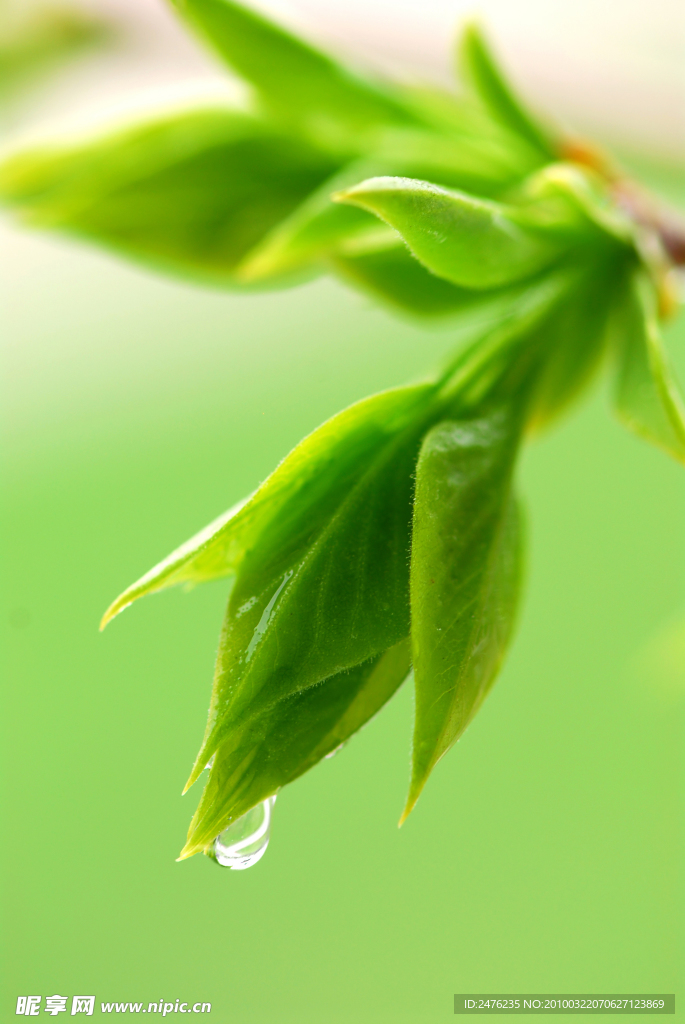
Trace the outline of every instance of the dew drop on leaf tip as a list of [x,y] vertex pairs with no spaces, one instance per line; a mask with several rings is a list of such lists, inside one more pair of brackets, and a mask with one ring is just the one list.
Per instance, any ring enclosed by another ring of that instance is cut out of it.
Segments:
[[218,865],[235,870],[244,870],[251,867],[261,859],[269,845],[272,808],[276,799],[276,795],[269,797],[232,823],[215,838],[213,852]]

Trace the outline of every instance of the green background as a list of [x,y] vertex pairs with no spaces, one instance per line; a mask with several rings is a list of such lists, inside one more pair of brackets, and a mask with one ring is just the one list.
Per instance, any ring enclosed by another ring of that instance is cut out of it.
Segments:
[[[685,476],[678,466],[629,435],[613,420],[602,387],[556,429],[530,445],[520,474],[529,520],[530,573],[518,635],[501,678],[467,734],[439,766],[406,827],[396,830],[408,780],[412,701],[409,685],[346,749],[283,791],[276,804],[271,847],[257,867],[244,873],[223,871],[202,857],[175,864],[198,794],[179,797],[202,734],[226,584],[142,601],[99,636],[98,619],[111,598],[162,556],[256,485],[302,435],[352,400],[423,373],[450,347],[450,333],[401,322],[329,280],[274,295],[227,295],[161,279],[83,247],[3,229],[6,353],[4,364],[6,730],[4,880],[8,907],[4,1020],[11,1020],[18,994],[95,994],[99,1001],[209,1000],[214,1020],[230,1022],[435,1022],[451,1019],[453,992],[678,992],[678,775],[682,737]],[[672,329],[673,352],[683,365],[685,330]],[[662,185],[684,191],[675,178],[662,173]]]

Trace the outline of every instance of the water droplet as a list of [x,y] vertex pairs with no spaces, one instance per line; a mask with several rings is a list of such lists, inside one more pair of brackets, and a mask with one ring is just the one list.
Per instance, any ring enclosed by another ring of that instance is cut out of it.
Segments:
[[290,570],[286,572],[282,581],[265,608],[257,625],[254,630],[253,635],[248,645],[245,657],[246,661],[250,660],[256,648],[267,629],[275,607],[283,589],[294,574],[294,570]]
[[336,756],[343,748],[347,744],[344,742],[340,743],[340,744],[327,754],[325,755],[325,759],[330,759]]
[[270,838],[270,829],[272,809],[276,799],[275,794],[260,803],[228,826],[214,841],[214,856],[220,865],[235,870],[245,870],[258,862],[266,851]]

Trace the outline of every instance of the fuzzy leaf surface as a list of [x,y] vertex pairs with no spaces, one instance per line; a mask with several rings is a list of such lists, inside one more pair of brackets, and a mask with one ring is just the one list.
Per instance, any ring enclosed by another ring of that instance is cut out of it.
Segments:
[[343,743],[372,717],[395,692],[409,673],[411,657],[408,638],[372,659],[266,707],[244,723],[231,730],[216,751],[206,787],[189,829],[188,838],[182,857],[190,856],[202,850],[231,822],[302,774]]
[[520,225],[510,211],[498,204],[419,180],[394,177],[377,177],[335,196],[339,201],[353,204],[373,212],[402,235],[414,255],[433,273],[461,287],[484,290],[507,285],[531,276],[559,260],[567,246],[539,231]]
[[286,217],[337,168],[331,156],[253,116],[218,107],[168,113],[138,125],[75,141],[29,149],[7,159],[0,169],[0,197],[17,208],[29,223],[65,230],[103,243],[145,261],[219,281],[230,281],[235,267],[272,227]]
[[337,253],[350,242],[363,241],[366,234],[378,233],[377,215],[358,206],[331,202],[333,195],[372,177],[387,175],[425,178],[443,185],[475,189],[480,194],[500,192],[504,186],[520,182],[521,173],[492,154],[472,153],[462,139],[447,138],[424,131],[395,129],[386,132],[374,153],[346,164],[316,190],[286,219],[274,227],[248,255],[237,271],[242,281],[264,280]]
[[409,633],[409,561],[414,467],[423,434],[438,415],[433,386],[404,388],[404,405],[391,424],[386,420],[379,428],[348,435],[348,444],[340,446],[327,481],[312,480],[310,494],[304,491],[274,519],[247,550],[230,596],[219,645],[212,697],[204,741],[191,777],[192,782],[227,735],[280,700],[364,662],[404,639]]
[[654,286],[644,272],[636,271],[622,291],[615,317],[615,326],[619,359],[616,399],[617,412],[626,425],[636,433],[660,447],[680,462],[685,464],[685,407],[664,346],[657,315],[657,299]]
[[[360,401],[332,417],[296,446],[252,496],[228,510],[165,558],[120,595],[105,613],[102,626],[139,598],[177,585],[191,586],[235,574],[249,551],[268,530],[279,543],[280,529],[306,537],[312,516],[336,504],[383,443],[421,416],[434,400],[434,385],[420,385],[389,390]],[[577,274],[560,273],[529,287],[521,286],[491,295],[487,315],[475,323],[472,335],[449,372],[453,377],[450,389],[471,404],[481,402],[483,393],[512,361],[518,364],[520,345],[575,288]],[[405,257],[432,280],[451,288],[447,283],[430,275],[407,252]]]
[[417,468],[411,572],[412,641],[416,702],[411,784],[404,817],[410,812],[435,764],[456,742],[477,711],[496,676],[512,631],[520,581],[520,532],[518,512],[512,492],[512,475],[520,434],[518,419],[510,410],[499,411],[473,421],[446,421],[438,424],[425,436]]
[[370,178],[385,175],[427,179],[442,186],[466,188],[480,195],[497,194],[505,187],[520,183],[523,173],[519,164],[505,159],[499,150],[479,140],[446,137],[417,129],[394,129],[385,131],[374,153],[346,164],[315,191],[286,219],[266,235],[238,269],[239,278],[246,281],[263,280],[340,252],[342,247],[378,230],[377,215],[358,206],[331,202],[332,196]]

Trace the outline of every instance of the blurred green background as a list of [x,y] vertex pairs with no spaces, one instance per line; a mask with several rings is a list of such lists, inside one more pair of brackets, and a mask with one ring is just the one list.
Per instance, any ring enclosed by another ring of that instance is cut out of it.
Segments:
[[[197,796],[179,797],[202,734],[226,586],[221,583],[144,601],[99,635],[98,618],[114,595],[185,538],[254,487],[304,434],[353,399],[424,373],[451,345],[449,330],[428,330],[396,319],[328,280],[278,294],[234,296],[163,280],[88,249],[4,227],[2,231],[4,476],[5,830],[2,873],[7,908],[3,1021],[13,1019],[17,994],[95,994],[99,1001],[207,1000],[217,1021],[331,1023],[440,1022],[451,1018],[453,992],[678,992],[681,855],[678,837],[685,658],[685,478],[681,468],[626,433],[613,421],[602,386],[554,431],[529,446],[520,477],[529,519],[529,579],[517,639],[497,686],[465,736],[439,767],[408,824],[396,829],[408,780],[412,703],[409,686],[341,753],[281,792],[275,810],[271,847],[257,867],[244,873],[223,871],[202,857],[175,864]],[[683,173],[644,165],[641,170],[685,207]],[[670,330],[673,353],[685,377],[685,320]]]

